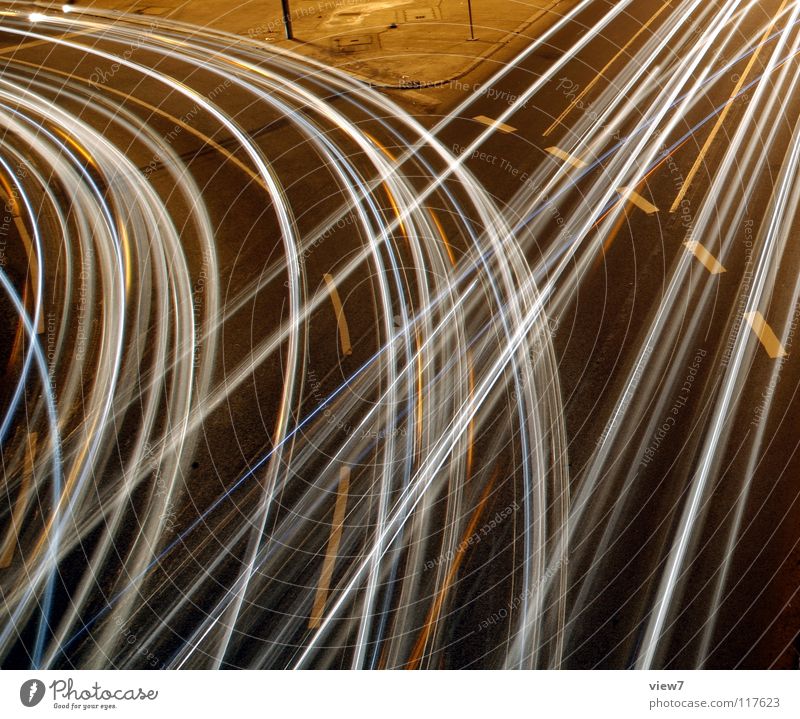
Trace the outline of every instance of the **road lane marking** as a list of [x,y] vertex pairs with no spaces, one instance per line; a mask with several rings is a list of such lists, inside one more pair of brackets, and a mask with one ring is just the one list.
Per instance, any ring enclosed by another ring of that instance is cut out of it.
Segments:
[[[602,264],[606,255],[610,249],[620,232],[622,228],[629,219],[630,205],[625,202],[622,206],[622,211],[619,215],[615,224],[606,237],[604,241],[600,252],[595,262],[593,269],[598,269]],[[600,225],[601,218],[595,225],[595,227]]]
[[350,467],[341,467],[333,518],[322,569],[313,607],[309,620],[308,627],[314,629],[320,626],[326,605],[335,562],[337,556],[341,538],[349,489],[350,473]]
[[[6,196],[7,202],[11,207],[11,215],[15,226],[22,240],[27,257],[30,270],[31,282],[34,296],[39,284],[39,267],[38,258],[26,226],[20,214],[20,207],[12,187],[6,183],[5,178],[2,179],[2,193]],[[44,333],[44,313],[40,312],[36,329],[38,335]]]
[[645,30],[669,7],[673,0],[667,0],[645,24],[641,26],[638,30],[600,71],[595,76],[584,88],[570,103],[557,119],[544,131],[543,136],[546,137],[560,124],[573,109],[581,103],[583,99],[600,79],[605,77],[605,74],[609,69],[628,49]]
[[414,670],[419,668],[434,625],[438,620],[448,593],[456,577],[466,552],[472,545],[469,539],[475,535],[479,519],[483,514],[499,471],[495,469],[494,473],[482,492],[478,505],[473,512],[472,517],[462,536],[462,540],[456,547],[455,555],[450,558],[447,554],[449,561],[449,569],[438,593],[428,613],[425,624],[412,650],[405,668],[409,670]]
[[[465,481],[469,481],[472,476],[473,457],[474,453],[475,418],[474,414],[468,425],[467,446],[465,477]],[[467,349],[466,358],[469,369],[469,378],[468,385],[470,402],[474,401],[475,379],[475,374],[471,351]]]
[[556,146],[546,148],[546,152],[560,159],[578,169],[586,167],[587,163],[579,158],[569,154]]
[[386,146],[385,146],[369,133],[364,130],[363,135],[365,136],[387,157],[393,162],[397,162],[397,158],[394,154],[390,152]]
[[327,285],[336,316],[342,350],[343,354],[348,356],[352,354],[352,348],[350,340],[349,330],[340,297],[333,278],[331,275],[326,273],[323,276]]
[[719,115],[716,122],[685,179],[679,192],[670,209],[671,214],[676,212],[684,198],[694,178],[704,161],[705,157],[722,126],[733,104],[745,82],[767,40],[772,33],[774,27],[788,0],[784,0],[762,36],[746,67],[740,76],[728,100]]
[[781,358],[788,356],[788,354],[763,316],[759,311],[749,313],[745,313],[744,317],[768,354],[773,359]]
[[97,170],[101,170],[95,161],[89,150],[72,137],[65,132],[55,127],[55,133],[57,134],[79,154],[93,167]]
[[658,212],[658,208],[634,190],[632,188],[624,187],[620,187],[617,191],[623,198],[627,199],[639,208],[649,215]]
[[486,125],[497,129],[504,133],[511,134],[516,132],[517,128],[511,126],[501,122],[496,121],[484,115],[477,115],[473,119]]
[[398,205],[387,183],[382,183],[382,187],[384,188],[393,211],[397,219],[398,226],[404,239],[410,244],[409,237],[406,227],[403,221],[403,217]]
[[0,569],[6,569],[11,565],[18,543],[18,538],[22,523],[31,498],[29,490],[33,476],[34,460],[39,435],[35,432],[31,432],[28,436],[23,474],[19,492],[11,516],[11,523],[7,530],[5,538],[0,546]]
[[433,209],[428,208],[429,213],[446,249],[450,262],[453,267],[457,266],[457,261],[440,221]]
[[[29,260],[29,265],[31,273],[31,283],[34,293],[39,284],[39,267],[38,258],[24,222],[18,214],[13,214],[13,221],[22,240]],[[44,333],[44,313],[40,311],[36,329],[38,335]]]
[[687,241],[683,243],[687,250],[693,254],[706,268],[712,274],[720,274],[726,272],[725,267],[700,243],[696,241]]
[[418,393],[417,400],[417,430],[416,437],[418,446],[422,446],[423,421],[424,417],[424,383],[423,344],[420,332],[416,332],[416,346],[417,368]]

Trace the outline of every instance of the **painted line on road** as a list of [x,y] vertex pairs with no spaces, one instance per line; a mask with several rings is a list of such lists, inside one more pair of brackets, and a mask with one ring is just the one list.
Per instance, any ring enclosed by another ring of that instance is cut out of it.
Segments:
[[30,432],[28,436],[23,474],[19,492],[11,516],[11,523],[7,530],[5,538],[0,546],[0,569],[6,569],[11,565],[18,543],[18,538],[22,523],[30,501],[30,488],[33,475],[34,461],[39,435],[35,432]]
[[417,384],[418,382],[417,407],[417,426],[416,439],[418,448],[422,446],[423,423],[424,415],[424,377],[423,342],[420,332],[416,332]]
[[775,359],[788,356],[788,353],[778,339],[774,332],[760,312],[756,311],[743,315],[746,320],[766,351],[770,358]]
[[[621,211],[615,224],[610,231],[604,241],[600,253],[597,258],[592,270],[598,269],[603,262],[605,257],[619,234],[622,228],[629,220],[630,204],[622,202]],[[599,221],[595,226],[599,226]]]
[[449,560],[449,568],[439,591],[428,613],[425,624],[412,650],[405,668],[409,670],[414,670],[419,668],[425,653],[426,648],[434,626],[439,619],[447,596],[454,582],[467,551],[472,545],[471,539],[475,534],[478,526],[478,522],[483,514],[498,475],[498,469],[495,469],[494,473],[482,492],[478,505],[472,513],[472,517],[462,536],[461,542],[456,546],[454,555]]
[[453,267],[457,266],[457,261],[440,221],[437,215],[432,208],[428,208],[429,213],[444,245],[448,255],[450,262]]
[[333,278],[331,275],[326,273],[323,276],[327,285],[336,316],[342,350],[343,354],[348,356],[352,354],[352,348],[350,340],[349,330],[340,297]]
[[546,148],[546,152],[567,163],[578,169],[581,169],[587,166],[586,162],[577,157],[572,155],[557,147],[556,146]]
[[620,187],[617,191],[621,196],[629,201],[649,215],[657,212],[660,210],[641,195],[631,188],[625,187]]
[[[34,290],[38,287],[39,281],[39,265],[37,256],[23,220],[17,213],[13,217],[14,223],[23,242],[28,257],[31,274],[31,283]],[[42,334],[44,331],[44,313],[40,311],[37,324],[37,334]]]
[[[465,469],[465,482],[467,482],[472,478],[472,473],[474,450],[475,426],[475,417],[473,416],[468,425],[466,462]],[[466,359],[469,369],[469,378],[468,385],[470,402],[474,401],[475,379],[474,367],[471,350],[467,350]]]
[[497,129],[504,133],[511,134],[517,132],[517,128],[511,126],[488,117],[484,115],[477,115],[473,119],[486,125]]
[[320,626],[326,605],[335,562],[337,556],[341,538],[349,489],[350,473],[350,467],[341,467],[333,518],[322,569],[313,607],[309,620],[308,627],[314,629]]
[[[6,197],[7,202],[11,207],[11,213],[14,224],[22,241],[28,260],[30,270],[31,282],[34,295],[39,283],[39,265],[37,256],[30,236],[28,233],[27,228],[20,214],[20,208],[12,187],[2,177],[2,192]],[[42,334],[44,331],[44,314],[40,312],[37,324],[37,334]]]
[[397,157],[393,153],[389,151],[387,147],[377,140],[374,136],[367,132],[363,130],[363,135],[369,139],[383,154],[393,162],[397,162]]
[[398,226],[402,235],[406,242],[410,244],[409,235],[405,224],[403,220],[403,216],[393,194],[390,189],[388,184],[384,182],[382,186],[387,195],[390,204],[397,219]]
[[671,214],[676,212],[679,207],[696,175],[704,161],[705,157],[714,141],[747,78],[751,71],[762,49],[765,45],[788,0],[784,0],[773,18],[771,23],[762,36],[746,67],[739,78],[728,100],[719,115],[716,122],[685,179],[679,192],[670,209]]
[[695,256],[706,268],[712,274],[720,274],[726,272],[726,268],[700,243],[696,241],[687,241],[683,243],[687,250]]

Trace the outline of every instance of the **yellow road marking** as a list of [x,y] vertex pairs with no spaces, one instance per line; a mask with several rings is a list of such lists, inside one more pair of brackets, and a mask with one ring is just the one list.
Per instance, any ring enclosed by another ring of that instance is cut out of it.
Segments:
[[726,272],[725,268],[703,245],[696,241],[688,241],[683,243],[687,250],[693,254],[706,268],[712,274],[720,274]]
[[[38,286],[39,278],[39,266],[37,257],[33,247],[33,244],[24,222],[21,218],[19,204],[14,195],[13,189],[7,190],[5,181],[3,181],[3,192],[6,196],[7,201],[11,205],[13,222],[23,242],[24,248],[27,256],[30,269],[32,289],[35,291]],[[38,335],[44,332],[44,320],[43,313],[40,313],[36,330]]]
[[416,437],[418,446],[421,446],[423,427],[424,410],[423,399],[423,363],[421,335],[417,331],[416,336],[417,375],[418,385],[417,418],[417,435]]
[[[29,259],[29,263],[31,270],[31,282],[34,289],[38,287],[39,277],[39,266],[32,242],[28,234],[27,229],[23,221],[19,215],[15,214],[13,217],[14,223],[23,241],[24,246]],[[43,313],[40,312],[37,325],[37,334],[44,333],[44,320]]]
[[18,535],[31,498],[29,490],[33,475],[34,459],[39,435],[35,432],[31,432],[28,437],[23,475],[19,492],[11,517],[11,524],[8,529],[5,538],[0,546],[0,569],[6,569],[11,565],[18,542]]
[[88,149],[83,146],[76,140],[69,135],[58,128],[55,128],[55,132],[84,158],[90,165],[99,170],[98,166],[94,160]]
[[397,160],[396,156],[392,153],[381,143],[373,136],[364,130],[363,134],[377,147],[393,162],[396,162]]
[[788,356],[788,354],[760,312],[756,311],[750,313],[746,313],[744,317],[768,354],[770,358],[774,359]]
[[[405,239],[409,242],[409,236],[400,211],[396,201],[387,183],[383,182],[382,185],[386,193],[393,210],[397,218],[399,227]],[[380,149],[383,154],[393,162],[397,162],[397,158],[381,143],[374,137],[365,131],[364,134],[374,145]]]
[[[467,449],[465,479],[468,480],[471,478],[472,472],[474,448],[474,436],[475,432],[474,419],[474,414],[468,426]],[[467,350],[466,358],[469,368],[469,393],[470,401],[474,399],[475,377],[471,351]]]
[[614,226],[607,235],[603,243],[601,251],[596,260],[594,267],[595,269],[601,265],[606,255],[619,234],[622,228],[628,220],[630,207],[627,203],[623,205],[622,210]]
[[327,285],[336,316],[342,350],[344,355],[352,355],[352,349],[348,326],[339,294],[332,276],[326,273],[323,276]]
[[498,122],[484,115],[477,115],[473,119],[490,127],[494,127],[502,132],[509,134],[516,132],[518,129],[501,122]]
[[546,148],[546,152],[560,159],[576,168],[580,169],[586,166],[586,162],[554,146]]
[[657,207],[651,203],[630,187],[621,187],[616,191],[623,197],[627,199],[647,214],[653,214],[659,211]]
[[679,207],[687,192],[707,153],[714,141],[726,118],[728,113],[754,65],[764,45],[771,34],[779,16],[789,0],[783,0],[771,23],[762,36],[759,44],[752,55],[745,69],[739,78],[729,98],[721,112],[711,132],[698,155],[670,209],[671,214],[675,212]]
[[406,241],[409,242],[409,236],[397,203],[387,183],[381,183],[386,193],[393,211],[397,219],[401,233]]
[[457,546],[455,555],[450,561],[449,569],[439,592],[429,611],[424,628],[422,630],[412,651],[405,668],[411,670],[418,669],[422,660],[424,652],[434,625],[438,620],[448,593],[458,572],[467,550],[472,545],[468,540],[474,535],[479,520],[482,515],[497,477],[497,469],[495,473],[484,488],[477,507],[474,511],[469,524],[466,528],[461,542]]
[[454,253],[447,239],[446,235],[437,215],[432,208],[428,208],[429,213],[446,249],[451,265],[455,267],[457,263]]
[[308,627],[312,629],[319,628],[327,601],[333,570],[341,538],[349,489],[350,467],[341,467],[333,519],[325,556],[319,582],[311,615],[309,619]]
[[643,25],[639,29],[625,44],[616,54],[597,74],[571,102],[561,114],[544,132],[542,136],[546,137],[559,125],[572,110],[581,103],[583,99],[600,79],[604,77],[606,72],[628,49],[636,40],[661,14],[671,4],[672,0],[667,0],[651,18]]
[[179,47],[190,47],[189,43],[172,38],[155,33],[149,33],[149,36],[167,44],[170,44]]

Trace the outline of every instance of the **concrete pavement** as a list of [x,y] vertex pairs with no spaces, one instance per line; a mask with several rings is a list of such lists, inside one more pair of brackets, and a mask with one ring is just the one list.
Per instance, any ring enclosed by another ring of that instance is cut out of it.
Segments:
[[502,48],[515,40],[535,37],[575,4],[575,0],[525,0],[497,4],[488,0],[471,0],[473,25],[470,31],[468,0],[289,0],[295,41],[285,40],[280,0],[254,0],[228,5],[209,0],[92,0],[77,4],[103,9],[171,19],[226,31],[286,47],[346,71],[377,86],[399,89],[439,86],[462,78],[477,69]]

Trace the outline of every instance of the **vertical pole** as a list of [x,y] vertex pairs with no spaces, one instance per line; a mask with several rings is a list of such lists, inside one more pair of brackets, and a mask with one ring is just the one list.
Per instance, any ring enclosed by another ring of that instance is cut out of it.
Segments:
[[281,0],[282,7],[283,21],[285,31],[286,39],[290,40],[294,39],[292,27],[291,15],[289,5],[289,0]]
[[469,40],[473,41],[476,40],[474,33],[473,19],[472,10],[471,0],[467,0],[469,20],[470,36]]

